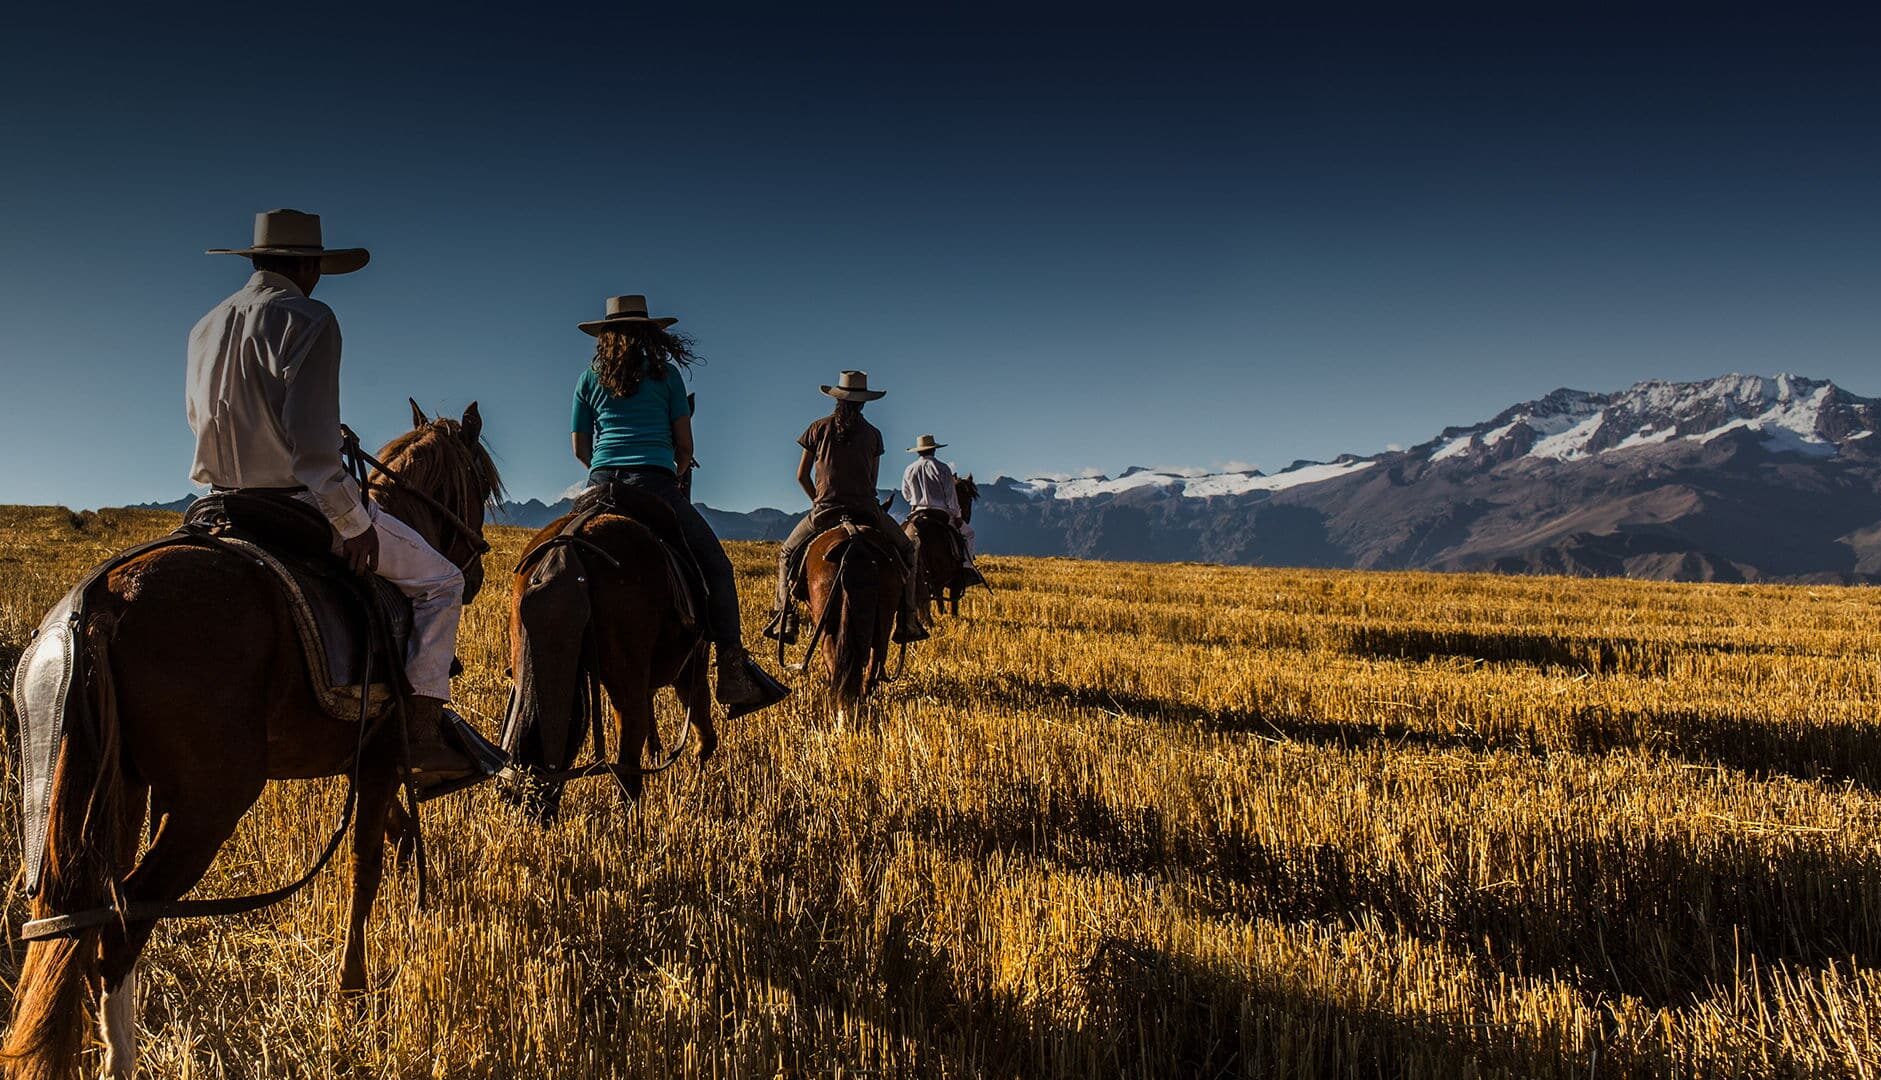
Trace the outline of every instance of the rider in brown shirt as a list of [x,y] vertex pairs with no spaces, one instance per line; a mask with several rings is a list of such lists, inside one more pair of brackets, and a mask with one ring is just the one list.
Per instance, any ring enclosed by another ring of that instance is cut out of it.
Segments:
[[876,499],[880,459],[885,451],[883,436],[861,415],[863,403],[883,397],[885,392],[868,389],[866,372],[843,371],[836,386],[823,386],[822,391],[839,402],[832,413],[812,423],[798,440],[802,451],[796,480],[813,502],[811,512],[800,520],[780,549],[776,610],[765,635],[791,641],[795,639],[795,607],[791,588],[799,555],[811,540],[844,517],[879,530],[903,557],[906,585],[895,634],[896,642],[922,640],[928,635],[915,608],[914,545]]

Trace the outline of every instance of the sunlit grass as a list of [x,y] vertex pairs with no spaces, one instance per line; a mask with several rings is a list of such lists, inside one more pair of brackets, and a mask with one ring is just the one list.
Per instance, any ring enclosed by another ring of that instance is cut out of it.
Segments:
[[[1089,1075],[1488,1076],[1870,1074],[1881,1068],[1881,594],[1870,590],[1151,566],[987,558],[995,586],[919,651],[869,719],[839,728],[813,694],[725,729],[720,759],[657,776],[633,811],[597,781],[570,791],[563,820],[547,832],[520,823],[484,790],[445,800],[427,818],[435,903],[420,914],[409,879],[389,880],[372,927],[373,995],[357,1004],[332,992],[346,890],[337,870],[288,903],[247,917],[164,925],[146,955],[147,1069],[155,1076]],[[175,520],[160,514],[11,510],[0,521],[0,659],[10,662],[42,612],[88,563]],[[290,877],[316,852],[337,811],[338,784],[277,785],[224,852],[202,893],[246,891]],[[459,699],[488,716],[503,702],[504,590],[491,587],[465,619]],[[752,642],[766,601],[771,548],[734,544]],[[498,530],[492,572],[511,566],[524,534]],[[17,805],[0,825],[15,858]]]

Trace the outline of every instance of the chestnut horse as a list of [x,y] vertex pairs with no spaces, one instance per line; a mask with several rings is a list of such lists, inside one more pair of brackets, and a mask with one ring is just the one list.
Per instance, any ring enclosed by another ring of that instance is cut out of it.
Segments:
[[[904,590],[905,572],[899,556],[869,540],[866,529],[854,535],[841,526],[821,532],[807,547],[800,574],[813,620],[809,650],[819,655],[838,706],[839,721],[885,681],[886,664],[894,623]],[[806,655],[804,668],[812,661]]]
[[[666,524],[673,514],[662,502],[628,488],[611,493],[628,514],[606,511],[589,516],[566,534],[574,513],[549,524],[530,541],[514,575],[511,607],[512,693],[503,740],[513,759],[512,795],[539,824],[551,821],[558,810],[562,782],[586,775],[614,775],[627,802],[637,799],[643,788],[643,752],[661,753],[654,715],[654,695],[660,687],[672,686],[685,708],[687,725],[700,731],[700,759],[710,758],[716,746],[700,614],[689,622],[683,616],[682,584],[668,569],[667,545],[682,544],[676,520],[658,534],[645,523]],[[576,770],[573,761],[591,731],[598,751],[604,744],[598,698],[589,680],[604,688],[612,708],[614,761]]]
[[[356,775],[351,896],[339,977],[343,991],[367,987],[364,929],[381,880],[386,820],[400,781],[397,724],[378,724],[363,743],[356,723],[332,719],[317,701],[293,615],[271,572],[230,550],[189,544],[159,548],[117,566],[90,588],[84,637],[92,678],[72,696],[92,694],[96,730],[74,730],[63,740],[55,768],[43,885],[31,905],[34,919],[177,901],[198,882],[269,780]],[[136,1066],[136,964],[155,921],[129,916],[29,944],[15,994],[12,1025],[4,1051],[11,1075],[42,1080],[72,1073],[84,1048],[86,999],[98,993],[107,1075],[128,1077]],[[466,602],[480,588],[484,506],[501,491],[499,476],[480,442],[481,418],[473,403],[460,420],[426,420],[413,403],[415,429],[386,446],[379,456],[399,482],[374,489],[375,502],[413,527],[464,572]],[[154,820],[149,848],[137,859],[147,800]]]
[[[967,564],[956,549],[956,542],[964,547],[966,542],[942,511],[921,510],[910,513],[904,524],[904,533],[917,544],[917,567],[916,604],[925,619],[935,609],[958,617],[960,599],[971,586],[984,580],[967,573]],[[971,474],[955,478],[955,490],[963,524],[970,524],[973,504],[980,494]]]

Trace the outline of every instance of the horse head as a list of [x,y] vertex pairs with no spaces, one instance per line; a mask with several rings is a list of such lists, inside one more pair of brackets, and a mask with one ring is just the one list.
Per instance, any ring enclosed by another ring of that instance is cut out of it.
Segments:
[[501,476],[481,440],[482,420],[477,402],[470,403],[460,419],[427,418],[415,401],[411,401],[413,429],[389,442],[378,454],[386,472],[375,471],[371,481],[373,499],[386,511],[412,527],[464,574],[464,603],[474,600],[484,581],[483,555],[489,548],[483,537],[486,509],[502,496]]
[[971,523],[972,505],[981,496],[972,474],[955,477],[956,498],[960,509],[962,523]]

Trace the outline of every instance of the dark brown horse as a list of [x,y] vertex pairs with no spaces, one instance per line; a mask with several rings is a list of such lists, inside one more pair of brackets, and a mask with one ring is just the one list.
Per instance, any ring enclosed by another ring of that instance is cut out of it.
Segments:
[[[840,526],[820,533],[806,549],[801,576],[813,627],[809,648],[817,654],[838,704],[839,722],[886,680],[886,665],[895,618],[904,589],[905,573],[900,557],[884,545],[870,540],[866,529],[854,534]],[[806,656],[805,667],[814,661]]]
[[[56,759],[43,884],[31,907],[35,919],[178,900],[198,882],[269,780],[357,775],[351,899],[339,979],[342,990],[366,988],[364,929],[381,879],[385,829],[400,777],[396,724],[378,724],[362,747],[357,724],[332,719],[317,702],[292,613],[271,572],[232,551],[194,544],[159,548],[115,568],[89,590],[84,638],[92,678],[72,696],[88,695],[97,730],[69,732]],[[14,999],[13,1022],[4,1051],[11,1075],[39,1080],[70,1074],[84,1048],[86,1000],[99,994],[106,1074],[127,1077],[136,1067],[135,965],[155,922],[129,918],[29,944]],[[465,573],[467,601],[480,585],[483,514],[501,482],[480,441],[481,419],[474,403],[460,420],[427,421],[413,404],[415,429],[382,449],[380,458],[403,482],[373,493],[385,510],[409,523]],[[148,849],[137,859],[147,801],[155,821]],[[464,524],[446,527],[440,506]]]
[[[916,603],[925,618],[936,609],[958,617],[960,597],[973,585],[984,582],[969,566],[964,556],[966,540],[941,511],[912,511],[904,523],[904,532],[916,545],[918,556]],[[970,524],[973,504],[980,494],[971,474],[955,478],[955,490],[963,524]]]
[[586,693],[588,679],[598,681],[611,705],[614,761],[593,771],[613,774],[627,800],[637,799],[643,787],[643,754],[662,749],[654,720],[654,695],[661,687],[673,687],[686,710],[687,723],[700,732],[702,760],[716,748],[702,629],[703,611],[686,620],[685,582],[669,569],[668,552],[684,544],[670,510],[654,498],[618,488],[612,495],[626,513],[602,512],[586,518],[571,532],[565,532],[575,513],[552,522],[532,539],[513,579],[511,613],[513,694],[503,736],[518,771],[519,802],[544,824],[557,813],[561,783],[554,773],[567,773],[590,732],[599,748],[604,742],[596,694]]

